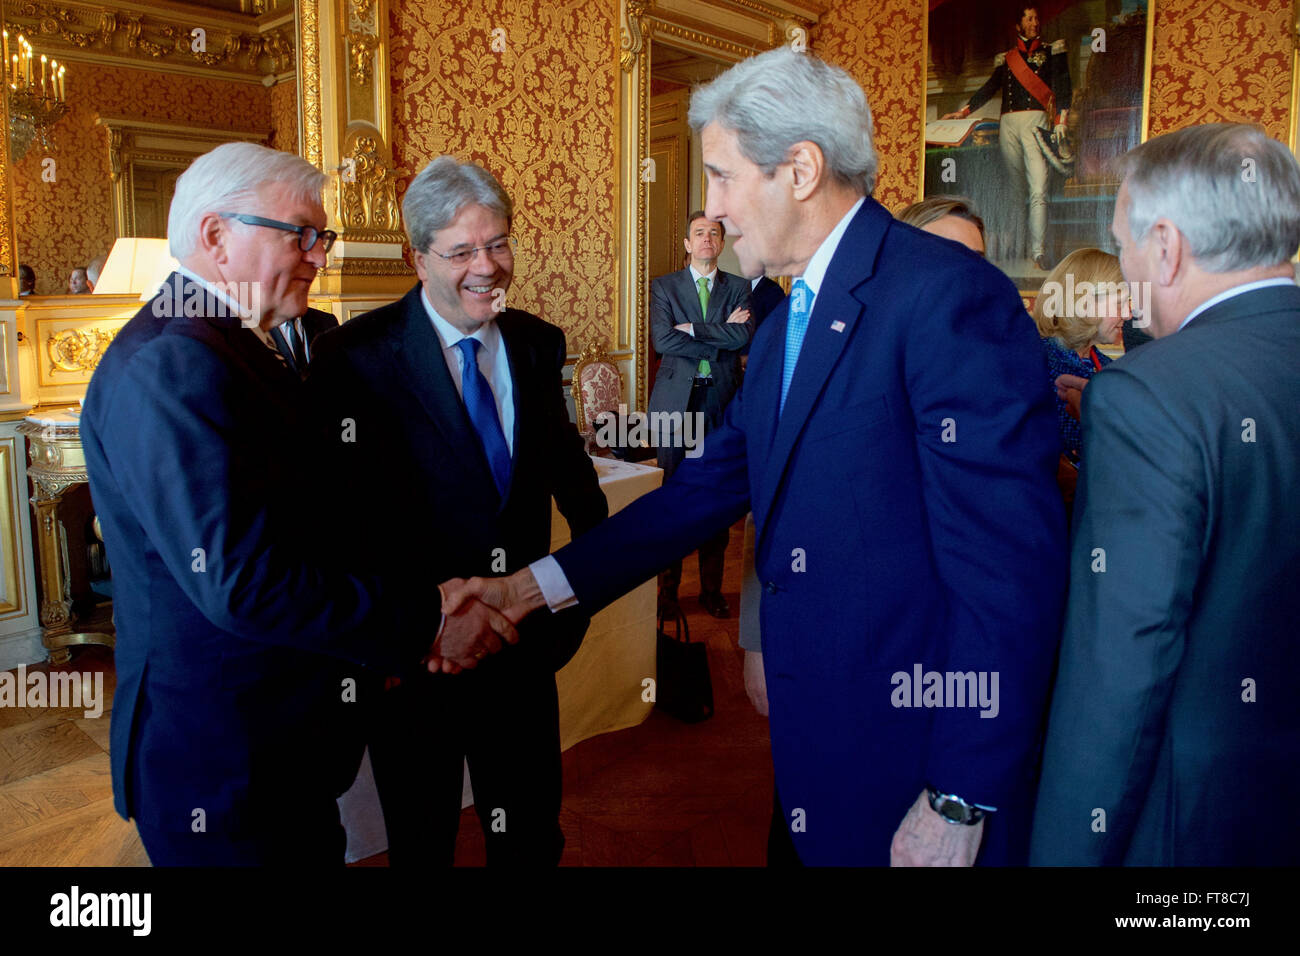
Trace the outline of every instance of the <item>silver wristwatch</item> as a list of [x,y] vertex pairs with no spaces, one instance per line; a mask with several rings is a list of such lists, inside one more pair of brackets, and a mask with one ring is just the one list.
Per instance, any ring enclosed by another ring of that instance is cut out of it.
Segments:
[[931,786],[926,786],[930,805],[947,823],[958,825],[974,825],[983,819],[988,814],[985,809],[968,803],[954,794],[943,794]]

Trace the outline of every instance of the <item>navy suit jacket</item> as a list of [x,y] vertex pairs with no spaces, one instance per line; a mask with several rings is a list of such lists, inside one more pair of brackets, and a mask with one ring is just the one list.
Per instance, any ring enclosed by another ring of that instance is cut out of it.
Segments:
[[[686,460],[671,480],[555,555],[582,605],[594,611],[753,509],[756,525],[756,569],[763,588],[760,616],[777,787],[800,858],[811,864],[888,864],[891,836],[927,783],[998,811],[986,823],[982,862],[1024,862],[1046,697],[1059,634],[1065,575],[1065,515],[1055,480],[1059,441],[1041,346],[1013,285],[996,268],[959,245],[897,222],[869,197],[841,239],[817,297],[783,414],[778,408],[788,307],[782,304],[758,330],[744,384],[698,459]],[[999,680],[994,708],[903,706],[899,678],[916,667]]]
[[[345,418],[354,422],[356,440],[335,446],[342,454],[340,480],[360,489],[372,481],[377,461],[403,478],[402,525],[420,531],[394,536],[390,526],[358,511],[352,530],[358,553],[378,562],[377,571],[418,566],[427,583],[407,599],[437,618],[437,584],[449,578],[511,572],[549,553],[553,495],[575,538],[606,518],[609,508],[582,440],[567,414],[561,375],[567,357],[564,332],[528,312],[510,309],[495,318],[510,366],[515,416],[510,484],[504,501],[497,492],[483,447],[445,362],[441,341],[422,303],[419,284],[399,300],[357,318],[315,340],[308,387],[315,409],[335,429]],[[578,648],[589,622],[583,608],[546,618],[535,616],[523,623],[520,642],[499,652],[502,658],[527,658],[554,670],[568,662]]]
[[361,756],[362,736],[344,681],[366,665],[396,670],[419,662],[433,635],[396,616],[400,609],[387,602],[387,626],[372,630],[384,592],[406,588],[349,574],[330,530],[319,470],[324,448],[303,407],[301,383],[252,332],[177,273],[123,328],[101,360],[87,391],[81,424],[90,488],[113,571],[117,682],[111,726],[112,781],[116,811],[160,830],[189,833],[202,809],[207,832],[233,838],[269,837],[291,821],[295,807],[316,820],[351,783]]

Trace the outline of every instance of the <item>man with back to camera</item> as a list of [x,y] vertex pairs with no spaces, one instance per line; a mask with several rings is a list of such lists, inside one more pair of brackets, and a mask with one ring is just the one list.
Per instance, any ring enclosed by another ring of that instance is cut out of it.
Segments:
[[1075,508],[1068,607],[1035,814],[1031,862],[1040,865],[1283,866],[1300,859],[1300,829],[1270,813],[1277,797],[1300,787],[1300,657],[1294,635],[1300,604],[1294,573],[1300,561],[1300,300],[1289,260],[1300,244],[1300,167],[1287,147],[1252,126],[1210,123],[1157,137],[1120,158],[1122,176],[1112,225],[1126,282],[1146,284],[1152,341],[1093,376],[1083,394],[1083,459]]

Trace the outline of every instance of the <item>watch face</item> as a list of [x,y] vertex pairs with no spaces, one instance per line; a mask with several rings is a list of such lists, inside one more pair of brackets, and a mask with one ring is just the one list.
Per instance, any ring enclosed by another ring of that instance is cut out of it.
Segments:
[[940,804],[939,813],[947,819],[956,822],[963,822],[966,818],[966,808],[954,801],[949,800],[945,800]]

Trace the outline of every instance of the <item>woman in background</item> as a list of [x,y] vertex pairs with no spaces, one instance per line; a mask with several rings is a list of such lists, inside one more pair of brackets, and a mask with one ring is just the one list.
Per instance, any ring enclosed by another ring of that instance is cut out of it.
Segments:
[[1068,508],[1072,505],[1082,440],[1080,423],[1057,387],[1058,376],[1075,376],[1086,381],[1111,362],[1096,346],[1118,342],[1121,327],[1130,314],[1127,290],[1117,257],[1097,248],[1084,248],[1069,254],[1052,270],[1035,299],[1032,315],[1044,342],[1049,368],[1049,386],[1055,395],[1062,440],[1062,457],[1058,471],[1058,479]]

